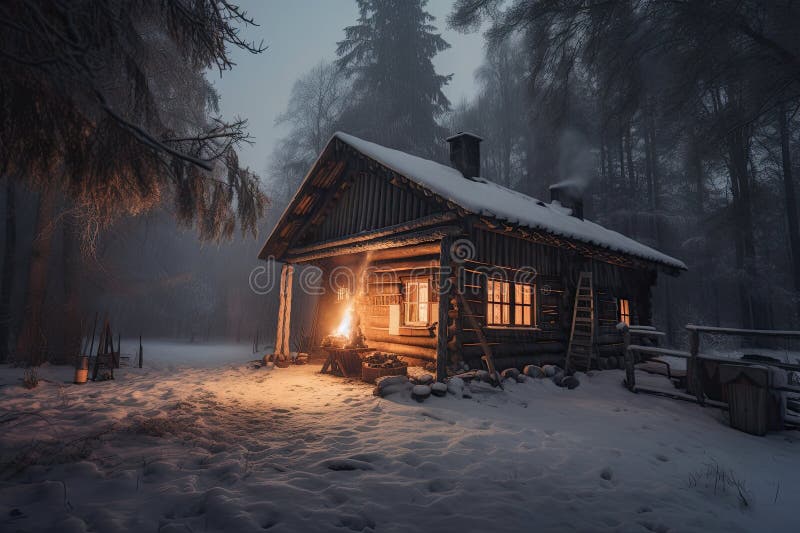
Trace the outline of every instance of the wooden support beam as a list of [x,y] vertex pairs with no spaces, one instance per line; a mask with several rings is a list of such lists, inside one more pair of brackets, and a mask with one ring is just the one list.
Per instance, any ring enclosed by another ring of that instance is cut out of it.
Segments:
[[439,281],[438,285],[439,295],[437,335],[436,376],[437,381],[444,381],[447,376],[448,349],[447,344],[448,339],[447,328],[449,320],[448,316],[450,307],[450,285],[449,280],[452,260],[451,249],[454,239],[450,236],[443,238],[440,245],[439,269]]
[[279,301],[278,321],[275,348],[275,354],[288,357],[290,352],[290,326],[292,295],[292,281],[294,268],[291,264],[283,263],[281,271]]

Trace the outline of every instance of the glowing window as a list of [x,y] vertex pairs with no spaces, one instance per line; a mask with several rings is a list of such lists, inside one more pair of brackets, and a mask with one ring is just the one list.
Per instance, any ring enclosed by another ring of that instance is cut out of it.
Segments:
[[511,325],[511,320],[510,313],[511,309],[510,300],[510,283],[508,282],[495,279],[489,279],[487,285],[487,324],[492,325]]
[[619,313],[619,321],[627,325],[630,325],[630,307],[629,300],[625,299],[618,299]]
[[536,325],[536,306],[535,285],[508,282],[502,280],[489,278],[487,282],[487,306],[486,311],[487,325],[532,327]]
[[530,326],[534,325],[536,320],[535,313],[535,286],[533,285],[514,283],[514,324],[520,326]]
[[348,288],[344,287],[341,287],[337,289],[337,301],[343,301],[347,300],[349,296],[349,292]]
[[429,321],[429,284],[427,280],[410,280],[405,283],[405,295],[404,304],[405,308],[404,321],[406,325],[428,325]]

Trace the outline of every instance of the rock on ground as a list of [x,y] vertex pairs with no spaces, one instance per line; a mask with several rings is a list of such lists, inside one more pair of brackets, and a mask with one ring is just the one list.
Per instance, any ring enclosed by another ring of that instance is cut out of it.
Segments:
[[419,402],[423,401],[431,395],[431,387],[427,385],[423,385],[415,385],[412,389],[412,397]]

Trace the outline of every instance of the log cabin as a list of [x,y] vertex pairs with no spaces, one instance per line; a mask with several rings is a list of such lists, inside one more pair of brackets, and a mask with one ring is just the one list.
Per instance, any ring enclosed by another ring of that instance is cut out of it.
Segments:
[[683,262],[584,218],[580,183],[567,181],[551,186],[549,204],[480,177],[480,136],[463,132],[449,138],[451,167],[341,133],[335,133],[307,174],[258,255],[260,259],[282,263],[276,354],[288,354],[294,267],[313,270],[303,278],[320,281],[317,325],[320,332],[333,332],[348,313],[354,315],[369,348],[435,364],[439,380],[466,367],[481,368],[488,354],[497,368],[520,367],[526,364],[563,363],[568,353],[586,364],[603,368],[603,360],[621,355],[623,341],[619,323],[651,326],[651,290],[660,272],[675,276],[687,268]]

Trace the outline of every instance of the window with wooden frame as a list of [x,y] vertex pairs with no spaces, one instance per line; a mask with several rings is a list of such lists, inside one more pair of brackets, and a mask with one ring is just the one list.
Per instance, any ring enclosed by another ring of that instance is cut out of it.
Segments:
[[404,324],[410,326],[427,326],[429,322],[430,299],[429,296],[430,282],[426,279],[412,279],[404,282]]
[[630,326],[630,303],[628,299],[618,299],[619,318],[619,322],[623,323]]
[[487,302],[486,313],[487,325],[492,326],[521,327],[536,327],[536,285],[520,283],[514,283],[498,279],[488,278],[487,283]]
[[487,281],[487,308],[486,317],[487,325],[511,325],[510,310],[510,282],[489,278]]
[[536,307],[535,285],[524,284],[520,283],[514,283],[514,315],[513,319],[514,325],[531,327],[536,325],[536,315],[535,311]]

